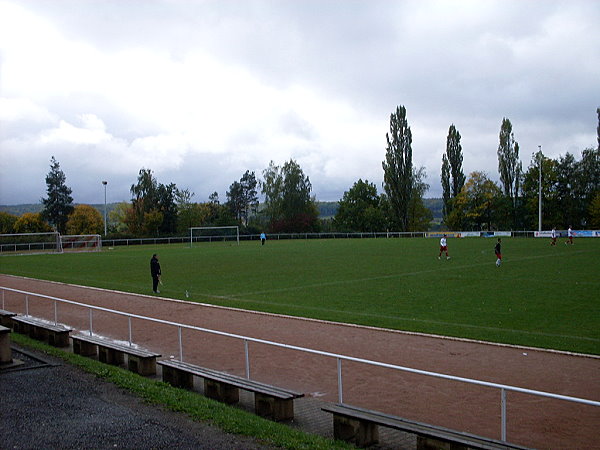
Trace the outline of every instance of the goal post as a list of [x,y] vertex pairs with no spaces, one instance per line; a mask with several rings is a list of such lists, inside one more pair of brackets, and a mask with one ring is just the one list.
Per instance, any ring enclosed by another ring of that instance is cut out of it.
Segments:
[[190,247],[193,247],[194,243],[203,242],[236,242],[239,246],[239,226],[219,226],[217,227],[190,227]]
[[63,252],[88,252],[101,251],[102,245],[101,236],[98,234],[93,234],[89,235],[61,235],[60,237],[62,249]]
[[62,244],[59,232],[43,232],[41,233],[26,233],[0,234],[0,254],[17,254],[40,253],[63,253]]

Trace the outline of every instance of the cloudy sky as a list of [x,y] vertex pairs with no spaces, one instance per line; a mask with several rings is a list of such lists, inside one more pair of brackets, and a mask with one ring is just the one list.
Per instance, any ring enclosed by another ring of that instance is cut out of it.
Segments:
[[140,168],[151,169],[159,182],[195,192],[194,201],[206,201],[215,190],[224,202],[227,188],[248,169],[259,177],[272,159],[278,166],[293,157],[310,178],[317,201],[336,201],[360,178],[376,183],[380,191],[390,113],[404,104],[413,136],[413,163],[426,168],[431,189],[425,196],[439,196],[441,159],[450,125],[454,123],[462,136],[465,173],[481,169],[497,180],[498,135],[503,117],[510,118],[525,168],[539,144],[548,157],[574,153],[596,145],[597,108],[600,101],[600,2],[591,0],[411,1],[393,0],[0,0],[0,204],[38,203],[46,194],[45,178],[53,155],[59,162],[76,203],[104,203],[102,180],[107,180],[107,202],[128,201]]

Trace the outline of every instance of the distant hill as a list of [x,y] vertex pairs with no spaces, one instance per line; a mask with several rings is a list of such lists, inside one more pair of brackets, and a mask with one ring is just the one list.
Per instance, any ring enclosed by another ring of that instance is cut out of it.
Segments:
[[[5,212],[13,215],[20,216],[25,213],[38,213],[42,211],[43,207],[42,203],[36,204],[6,205],[0,205],[0,212]],[[434,222],[441,222],[442,216],[442,210],[443,204],[441,198],[425,198],[423,200],[426,207],[432,211]],[[325,219],[333,217],[336,214],[339,204],[338,202],[320,202],[316,202],[319,213],[321,219]],[[104,212],[104,204],[93,204],[92,206],[97,209],[103,214]],[[109,203],[107,206],[108,213],[119,203]]]
[[[37,213],[41,212],[43,208],[43,203],[37,204],[31,204],[9,205],[0,205],[0,212],[5,212],[13,215],[20,216],[26,213]],[[104,204],[93,204],[89,205],[97,209],[102,214],[104,214]],[[109,212],[119,203],[107,203],[107,212]]]
[[31,204],[9,205],[0,205],[0,212],[5,212],[13,215],[20,216],[26,213],[37,213],[41,212],[43,208],[43,204],[39,203],[40,204]]
[[441,221],[443,217],[443,202],[442,198],[424,198],[423,201],[426,208],[430,209],[433,215],[434,221]]
[[319,211],[319,218],[322,219],[332,218],[337,212],[339,205],[339,203],[335,201],[331,202],[321,202],[317,201],[316,204]]

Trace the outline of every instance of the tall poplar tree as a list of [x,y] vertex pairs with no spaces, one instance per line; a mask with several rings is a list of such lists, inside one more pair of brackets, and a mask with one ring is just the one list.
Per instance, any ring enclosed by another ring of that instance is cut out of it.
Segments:
[[453,124],[450,125],[447,139],[446,152],[443,156],[442,161],[442,172],[441,177],[443,192],[443,207],[444,219],[448,216],[452,210],[452,201],[459,194],[463,187],[466,179],[462,167],[463,158],[462,147],[460,143],[461,135]]
[[452,186],[452,196],[455,197],[460,193],[466,181],[466,178],[463,172],[462,164],[463,160],[462,147],[460,143],[461,138],[460,134],[453,124],[449,127],[449,133],[447,139],[447,147],[446,151],[450,167],[450,171],[452,179],[451,188]]
[[442,193],[442,198],[443,204],[442,209],[443,217],[445,221],[450,214],[452,209],[451,203],[452,199],[450,187],[450,165],[446,154],[444,153],[442,157],[441,177]]
[[509,201],[511,213],[513,217],[513,225],[516,226],[519,191],[521,186],[522,172],[522,164],[519,159],[519,143],[515,141],[511,123],[509,119],[503,117],[499,138],[499,144],[497,152],[498,158],[498,168],[504,197]]
[[47,191],[48,198],[42,199],[44,206],[42,213],[42,218],[54,226],[57,231],[61,233],[65,232],[68,219],[74,208],[73,203],[73,199],[71,196],[72,190],[65,185],[66,177],[64,173],[60,168],[60,165],[53,155],[51,159],[50,171],[46,177]]
[[409,223],[409,207],[413,191],[412,137],[411,131],[406,118],[406,110],[405,106],[399,106],[390,117],[390,134],[386,133],[387,146],[386,151],[386,159],[382,163],[384,174],[383,186],[387,194],[393,215],[393,221],[397,223],[401,231],[407,231]]

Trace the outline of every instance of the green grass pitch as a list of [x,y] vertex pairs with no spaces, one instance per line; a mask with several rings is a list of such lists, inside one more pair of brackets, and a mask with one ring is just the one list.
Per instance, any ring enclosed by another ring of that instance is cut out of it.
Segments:
[[450,260],[438,259],[439,239],[395,239],[269,240],[264,247],[258,242],[242,242],[239,246],[220,243],[204,243],[191,248],[184,245],[121,247],[96,253],[50,255],[0,256],[0,272],[10,274],[139,293],[152,294],[149,261],[152,253],[158,252],[163,272],[161,296],[219,305],[349,323],[594,354],[600,353],[600,239],[578,239],[573,246],[564,245],[561,239],[555,248],[545,239],[503,238],[503,265],[497,269],[493,250],[495,239],[475,238],[449,239]]

